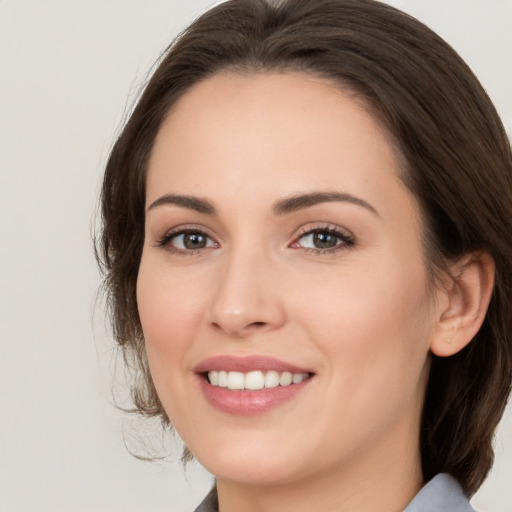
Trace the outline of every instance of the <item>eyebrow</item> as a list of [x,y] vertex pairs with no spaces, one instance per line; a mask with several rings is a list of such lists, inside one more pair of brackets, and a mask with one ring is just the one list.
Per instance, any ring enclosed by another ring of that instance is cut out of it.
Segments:
[[314,206],[318,204],[329,202],[345,202],[363,207],[379,217],[379,215],[376,209],[366,201],[350,194],[346,193],[334,192],[329,191],[327,192],[316,192],[305,194],[301,194],[282,199],[275,203],[273,209],[274,215],[285,215],[296,211],[302,209]]
[[217,210],[211,202],[207,200],[193,196],[186,195],[166,194],[157,199],[147,208],[147,212],[162,205],[174,205],[193,210],[201,213],[213,215],[217,214]]
[[[335,192],[330,191],[328,192],[316,192],[304,194],[300,194],[282,199],[276,202],[272,208],[274,215],[279,216],[285,215],[296,211],[314,206],[318,204],[329,202],[345,202],[363,207],[379,217],[379,215],[375,208],[367,202],[362,199],[347,193]],[[154,201],[146,210],[149,211],[163,205],[173,205],[192,210],[205,214],[214,215],[218,213],[216,208],[209,200],[188,195],[165,194]]]

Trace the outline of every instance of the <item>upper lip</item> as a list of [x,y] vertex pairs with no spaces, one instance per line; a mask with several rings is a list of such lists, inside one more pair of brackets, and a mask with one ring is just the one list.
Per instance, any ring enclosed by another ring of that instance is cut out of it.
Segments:
[[263,371],[272,371],[298,373],[312,373],[310,370],[272,357],[261,355],[239,356],[221,355],[208,358],[200,362],[193,370],[197,373],[205,373],[211,371],[235,371],[245,373],[258,370]]

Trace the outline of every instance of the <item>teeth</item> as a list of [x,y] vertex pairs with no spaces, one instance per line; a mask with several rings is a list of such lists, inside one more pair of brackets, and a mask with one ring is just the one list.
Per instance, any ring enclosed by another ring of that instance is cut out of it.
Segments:
[[275,371],[268,371],[265,376],[265,388],[273,388],[278,386],[279,384],[279,373]]
[[302,373],[300,374],[293,374],[292,380],[293,384],[297,384],[303,381],[309,375]]
[[227,377],[227,383],[228,383],[227,387],[232,390],[240,390],[244,389],[244,374],[240,372],[228,372]]
[[308,377],[308,373],[299,373],[268,371],[265,373],[261,371],[252,371],[245,374],[241,372],[211,371],[208,374],[208,378],[211,385],[227,388],[231,390],[259,390],[265,388],[273,388],[279,386],[287,386],[300,383]]
[[220,371],[218,374],[218,386],[223,387],[227,387],[228,383],[227,378],[227,372],[223,371]]
[[217,371],[210,371],[208,375],[210,383],[213,385],[217,386],[218,385],[219,377],[219,372]]
[[284,386],[292,384],[293,380],[293,374],[290,372],[284,372],[280,375],[279,380],[279,384],[282,386]]
[[245,374],[245,389],[253,390],[257,390],[265,388],[265,377],[261,371],[253,371]]

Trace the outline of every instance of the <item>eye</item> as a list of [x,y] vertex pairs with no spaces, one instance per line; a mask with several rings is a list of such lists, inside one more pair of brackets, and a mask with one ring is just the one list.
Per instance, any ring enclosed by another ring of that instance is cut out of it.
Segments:
[[206,248],[218,247],[218,245],[215,241],[202,231],[189,229],[187,230],[182,230],[168,233],[162,237],[162,239],[158,242],[158,246],[164,246],[170,250],[176,250],[176,252],[184,252],[195,251]]
[[331,228],[319,228],[315,229],[309,230],[300,236],[292,246],[303,248],[313,251],[324,252],[330,252],[350,247],[354,245],[354,240],[352,236]]

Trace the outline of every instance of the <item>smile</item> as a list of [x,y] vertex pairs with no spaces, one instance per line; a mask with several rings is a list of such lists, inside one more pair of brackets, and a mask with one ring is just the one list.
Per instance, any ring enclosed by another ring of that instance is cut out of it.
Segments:
[[285,361],[262,355],[242,356],[232,356],[224,355],[210,358],[203,361],[193,369],[202,394],[208,403],[220,412],[235,415],[250,416],[260,414],[279,407],[292,400],[298,395],[304,393],[314,380],[315,374],[311,369],[295,365]]
[[258,370],[245,373],[234,371],[218,371],[214,370],[207,373],[208,380],[211,385],[229,389],[230,390],[260,390],[266,388],[275,388],[279,386],[289,386],[300,383],[309,377],[309,373],[304,373],[280,372],[272,370],[266,372]]

